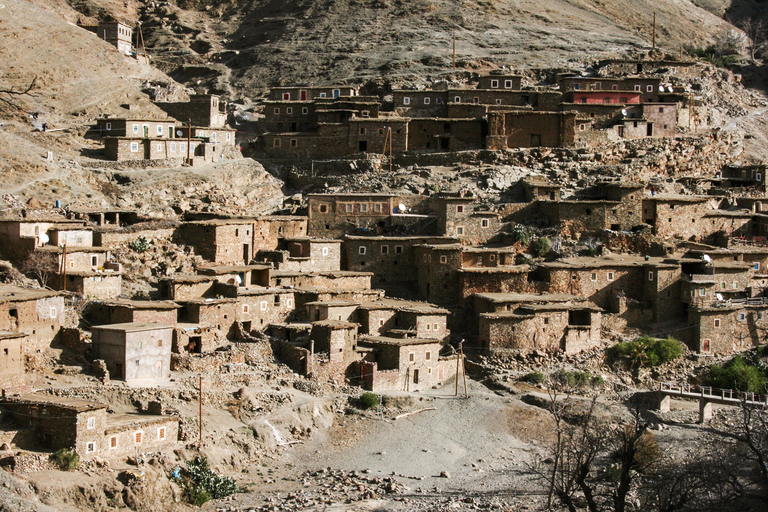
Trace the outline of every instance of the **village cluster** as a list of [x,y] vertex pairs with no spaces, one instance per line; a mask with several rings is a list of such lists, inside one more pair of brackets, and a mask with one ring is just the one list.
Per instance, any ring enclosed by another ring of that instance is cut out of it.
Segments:
[[[277,357],[297,373],[315,379],[355,385],[374,392],[424,390],[455,379],[462,357],[455,347],[486,353],[539,350],[573,353],[600,346],[603,315],[614,315],[630,326],[674,336],[700,354],[731,354],[757,345],[768,322],[768,263],[765,166],[731,166],[709,179],[713,195],[659,194],[651,184],[605,180],[564,199],[561,187],[541,177],[522,179],[514,188],[517,200],[492,204],[465,192],[404,195],[377,193],[309,193],[303,214],[237,217],[209,214],[190,215],[172,229],[150,230],[136,211],[112,209],[66,209],[66,215],[29,211],[15,220],[0,220],[0,253],[17,265],[44,253],[58,262],[46,289],[0,285],[0,405],[16,416],[20,430],[4,434],[9,443],[34,435],[52,448],[74,446],[81,455],[115,455],[163,448],[178,439],[178,417],[163,414],[161,403],[150,404],[148,414],[114,417],[103,404],[30,394],[25,376],[25,359],[90,341],[92,358],[103,370],[103,379],[148,386],[170,378],[178,354],[210,354],[236,340],[269,338]],[[609,61],[600,70],[605,76],[560,76],[556,87],[522,87],[522,76],[499,73],[481,77],[474,88],[394,91],[390,100],[361,95],[351,86],[273,88],[265,104],[258,149],[269,159],[337,158],[351,155],[545,147],[592,147],[623,139],[675,136],[679,127],[695,123],[695,106],[685,88],[670,84],[674,77],[695,74],[695,65],[684,61]],[[195,165],[240,157],[235,130],[227,127],[226,105],[217,95],[200,94],[183,103],[156,103],[171,116],[165,119],[101,118],[93,130],[103,137],[106,158],[118,161],[165,161]],[[172,274],[160,279],[150,300],[123,299],[123,266],[114,252],[139,240],[184,245],[207,262],[192,274]],[[643,236],[656,241],[639,254],[602,253],[609,240]],[[565,258],[551,245],[532,255],[528,238],[543,228],[572,249]],[[81,301],[88,301],[86,322],[76,325],[66,320]]]

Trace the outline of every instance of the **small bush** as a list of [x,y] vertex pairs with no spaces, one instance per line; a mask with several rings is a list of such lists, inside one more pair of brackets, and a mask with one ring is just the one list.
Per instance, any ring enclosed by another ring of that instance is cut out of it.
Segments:
[[138,253],[143,253],[150,249],[150,240],[143,236],[142,235],[128,245],[134,251]]
[[597,376],[593,375],[589,372],[559,370],[553,377],[554,381],[562,386],[572,388],[577,388],[598,387],[604,385],[604,380],[602,376]]
[[534,254],[538,257],[542,257],[546,255],[551,249],[552,245],[550,239],[546,237],[542,237],[534,241],[531,248]]
[[524,376],[522,379],[532,384],[539,384],[543,383],[546,379],[546,375],[542,373],[537,371],[533,371]]
[[531,234],[525,226],[521,224],[516,224],[512,229],[511,235],[514,242],[520,243],[525,246],[529,245],[531,238]]
[[185,493],[189,502],[197,505],[201,505],[212,499],[219,499],[238,492],[236,481],[232,478],[222,475],[217,474],[210,469],[207,458],[203,457],[196,457],[194,461],[188,461],[184,484]]
[[80,467],[80,459],[78,454],[74,450],[63,448],[54,453],[54,457],[60,468],[66,471],[71,471]]
[[722,367],[718,365],[714,364],[710,366],[710,376],[708,380],[710,385],[717,387],[757,393],[765,393],[766,375],[765,371],[760,367],[750,364],[741,356],[736,356],[729,363]]
[[679,341],[671,337],[664,339],[657,339],[651,336],[642,336],[632,341],[616,343],[609,351],[609,356],[613,359],[624,359],[630,361],[633,365],[640,366],[655,367],[675,359],[681,355],[682,351],[682,347]]
[[359,400],[361,405],[362,409],[370,409],[375,408],[379,406],[379,400],[377,395],[370,392],[366,392],[361,395]]

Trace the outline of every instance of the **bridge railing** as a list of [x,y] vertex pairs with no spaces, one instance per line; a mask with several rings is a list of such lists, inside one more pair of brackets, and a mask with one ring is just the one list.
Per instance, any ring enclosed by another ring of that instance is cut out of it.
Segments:
[[756,394],[752,392],[743,392],[738,390],[718,388],[709,386],[702,386],[685,383],[663,382],[660,385],[660,391],[672,394],[689,395],[695,395],[707,398],[735,401],[745,401],[749,403],[759,403],[768,405],[768,395],[762,394]]

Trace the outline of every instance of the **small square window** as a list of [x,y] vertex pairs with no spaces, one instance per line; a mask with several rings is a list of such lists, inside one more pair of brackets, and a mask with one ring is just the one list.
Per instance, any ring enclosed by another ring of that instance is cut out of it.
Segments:
[[279,107],[275,107],[273,111],[275,113],[273,114],[279,115],[280,113],[280,109]]
[[381,254],[388,254],[389,252],[389,246],[387,245],[382,245],[381,248]]
[[93,442],[88,442],[86,446],[86,453],[91,453],[95,451],[95,443]]
[[363,213],[367,213],[368,209],[368,204],[362,203],[364,204],[360,204],[360,211]]
[[714,322],[714,327],[720,327],[721,323],[721,320],[719,319],[715,319]]
[[648,85],[647,84],[646,91],[650,93],[651,92],[653,92],[653,87],[652,85]]
[[319,206],[319,211],[322,213],[327,213],[328,209],[328,205],[323,204]]
[[425,356],[425,360],[431,360],[431,353],[430,351],[426,351]]
[[482,219],[481,222],[481,227],[485,228],[489,227],[489,223],[488,219]]
[[425,106],[426,104],[430,104],[430,98],[425,96],[424,101]]
[[90,417],[87,421],[87,427],[88,429],[92,429],[95,428],[95,419],[94,417]]
[[590,277],[591,281],[596,281],[597,279],[597,273],[591,273],[591,275]]
[[426,324],[426,329],[427,331],[431,331],[431,324],[429,323]]
[[327,247],[323,247],[321,251],[321,254],[324,256],[328,256],[329,254],[329,249]]
[[304,115],[308,114],[308,107],[302,107],[302,114]]
[[608,279],[609,281],[613,281],[614,279],[614,272],[608,272]]
[[166,431],[165,427],[162,427],[158,429],[158,439],[160,440],[164,440],[166,436]]
[[459,96],[455,96],[454,98],[454,102],[457,103],[461,103],[461,97]]
[[260,307],[261,311],[266,311],[267,309],[267,301],[261,301],[260,303]]
[[457,227],[456,230],[457,235],[462,236],[460,235],[464,235],[464,228],[462,227]]
[[409,97],[404,97],[403,100],[403,104],[405,105],[409,105],[410,103],[411,98]]
[[134,439],[136,444],[140,444],[142,441],[142,432],[135,432]]
[[401,254],[403,251],[403,246],[399,245],[396,245],[395,248],[395,254]]
[[433,325],[433,330],[436,331],[438,330],[438,324],[436,323],[434,324]]
[[348,212],[352,212],[353,210],[353,205],[350,203],[349,203],[345,205],[345,211]]
[[358,254],[363,255],[365,255],[367,250],[368,249],[364,246],[359,246],[358,250]]
[[641,85],[634,85],[634,91],[637,92],[641,92]]
[[133,152],[138,152],[139,147],[138,143],[133,142],[133,143],[130,144],[130,151]]
[[462,205],[457,205],[456,208],[456,212],[459,213],[463,213],[464,211],[464,206]]
[[409,355],[409,362],[414,362],[415,360],[415,354],[412,352],[410,352]]
[[447,263],[447,256],[445,255],[441,255],[440,258],[440,263],[444,264]]
[[296,147],[298,146],[298,140],[296,139],[290,139],[290,146],[295,148]]
[[277,148],[280,147],[281,147],[281,139],[277,138],[274,140],[273,146]]
[[648,275],[648,279],[649,281],[653,281],[654,279],[654,274],[653,272],[649,272]]
[[491,88],[498,88],[499,86],[499,81],[497,80],[491,80]]
[[289,115],[293,114],[293,108],[291,107],[287,107],[286,110],[286,114],[290,114]]
[[110,439],[110,449],[114,449],[117,448],[118,443],[118,439],[117,436],[111,436]]
[[505,88],[510,89],[511,89],[513,85],[512,80],[505,80]]
[[243,303],[242,308],[243,313],[248,313],[249,311],[249,306],[248,304],[244,304]]

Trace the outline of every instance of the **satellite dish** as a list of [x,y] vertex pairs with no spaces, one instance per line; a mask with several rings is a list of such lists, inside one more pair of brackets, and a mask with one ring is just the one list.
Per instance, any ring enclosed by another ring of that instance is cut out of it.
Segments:
[[668,92],[673,93],[674,91],[674,87],[670,85],[667,88]]
[[659,88],[659,92],[663,92],[662,93],[664,92],[664,87],[660,85]]
[[176,133],[177,137],[181,137],[183,134],[184,133],[180,130],[177,130]]
[[398,203],[398,210],[401,212],[405,212],[407,208],[404,204],[400,203],[399,205]]
[[723,299],[723,295],[719,293],[716,293],[716,299],[720,301],[724,300]]
[[40,234],[39,237],[40,243],[44,245],[49,243],[50,239],[48,235],[44,233],[42,234]]
[[242,279],[238,274],[235,278],[236,283],[239,285],[243,284],[242,283]]
[[705,262],[710,263],[711,263],[712,259],[708,255],[704,254],[702,258]]
[[627,110],[623,108],[621,112],[623,116],[627,116],[628,114]]

